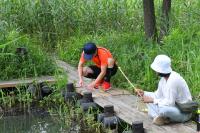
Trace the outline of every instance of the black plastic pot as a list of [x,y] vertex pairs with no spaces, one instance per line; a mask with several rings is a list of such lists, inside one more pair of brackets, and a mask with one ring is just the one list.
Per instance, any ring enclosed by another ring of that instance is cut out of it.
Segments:
[[114,106],[112,105],[108,105],[104,106],[104,113],[99,114],[97,117],[98,122],[102,122],[104,126],[104,127],[112,129],[117,129],[119,121],[119,118],[114,115],[115,114],[114,111]]
[[137,121],[136,121],[132,123],[132,132],[135,133],[144,133],[143,122]]
[[46,84],[48,83],[43,82],[39,84],[30,84],[27,89],[27,93],[28,92],[38,100],[44,99],[42,98],[49,95],[54,91],[51,90],[53,89]]
[[90,109],[93,111],[98,109],[97,104],[93,102],[89,102],[87,103],[81,103],[81,108],[82,108],[84,112],[86,112]]
[[80,104],[85,103],[93,102],[92,93],[90,92],[84,92],[83,94],[83,98],[80,100]]
[[114,106],[112,105],[108,105],[104,106],[104,113],[105,117],[109,117],[114,116]]
[[75,92],[74,84],[72,83],[68,83],[66,87],[67,88],[67,92]]
[[51,88],[48,86],[44,86],[41,88],[42,96],[43,97],[50,95],[52,92],[52,88]]
[[114,116],[114,106],[112,105],[108,105],[104,106],[104,113],[98,114],[97,119],[99,122],[103,122],[104,117],[110,117]]
[[75,103],[79,98],[79,94],[75,92],[66,92],[64,98],[65,102],[69,102],[67,103],[71,102],[69,103]]
[[4,116],[3,115],[4,111],[0,105],[0,115]]
[[31,95],[35,95],[37,90],[36,86],[32,84],[30,84],[29,86],[28,84],[27,93],[28,91]]
[[69,83],[65,86],[67,87],[63,90],[61,91],[63,92],[61,92],[64,97],[65,101],[66,102],[74,104],[76,103],[76,101],[82,98],[81,94],[80,94],[76,92],[75,93],[75,88],[73,83]]
[[200,114],[198,114],[197,119],[197,131],[200,131]]
[[100,113],[99,115],[98,113],[97,120],[97,121],[101,123],[101,121],[102,123],[105,116],[104,113]]
[[114,116],[110,116],[112,117],[104,117],[103,122],[104,127],[112,129],[116,129],[118,125],[119,121],[118,117]]
[[40,82],[42,83],[39,83],[40,88],[44,87],[42,86],[47,86],[49,85],[45,82]]
[[27,55],[28,51],[26,47],[18,47],[20,48],[16,48],[16,54],[23,56]]
[[43,83],[40,83],[41,94],[43,98],[44,97],[50,95],[52,92],[52,88],[48,86],[49,85],[45,82],[41,82]]
[[28,91],[34,98],[38,100],[42,100],[42,98],[43,98],[41,89],[40,85],[36,84],[30,84],[27,89],[27,93]]

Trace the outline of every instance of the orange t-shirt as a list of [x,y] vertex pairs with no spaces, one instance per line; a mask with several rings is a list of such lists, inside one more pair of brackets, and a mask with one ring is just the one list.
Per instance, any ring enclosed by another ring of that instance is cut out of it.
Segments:
[[[92,60],[95,64],[97,67],[106,66],[108,65],[108,58],[112,58],[112,55],[110,51],[105,48],[99,47],[97,47],[97,55],[92,58]],[[82,52],[80,60],[81,62],[85,62],[86,60],[84,58],[84,52]]]

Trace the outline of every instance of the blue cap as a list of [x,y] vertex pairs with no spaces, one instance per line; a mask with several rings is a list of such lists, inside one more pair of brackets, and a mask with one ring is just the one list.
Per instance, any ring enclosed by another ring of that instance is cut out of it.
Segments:
[[91,60],[96,51],[97,47],[96,47],[95,43],[86,43],[83,48],[84,54],[84,59],[87,60]]

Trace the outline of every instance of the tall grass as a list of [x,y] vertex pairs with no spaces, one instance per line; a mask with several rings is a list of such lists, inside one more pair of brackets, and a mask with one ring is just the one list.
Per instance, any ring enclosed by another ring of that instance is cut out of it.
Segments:
[[[0,41],[0,69],[0,80],[6,80],[19,78],[23,78],[39,76],[44,75],[53,75],[55,71],[56,68],[55,61],[42,50],[39,45],[38,45],[36,40],[32,39],[26,35],[21,36],[18,32],[14,31],[10,31],[6,36],[4,40]],[[16,53],[16,49],[19,47],[26,47],[27,51],[27,55],[21,55]]]
[[[2,31],[6,31],[7,29],[18,28],[21,32],[30,34],[32,36],[36,37],[46,47],[56,48],[60,57],[73,64],[77,64],[80,55],[82,44],[89,41],[93,41],[100,45],[104,46],[110,49],[117,59],[119,64],[131,80],[142,87],[146,90],[155,90],[157,83],[155,79],[156,76],[149,67],[154,58],[158,54],[168,54],[172,59],[173,69],[181,73],[188,83],[194,95],[199,95],[198,83],[199,79],[199,69],[198,65],[199,61],[199,43],[200,19],[200,1],[188,0],[176,1],[172,1],[172,6],[170,16],[170,28],[168,36],[164,38],[162,47],[156,44],[145,40],[143,26],[143,12],[142,1],[138,0],[78,0],[61,0],[57,1],[51,0],[18,0],[14,1],[10,0],[5,1],[1,1],[1,12],[0,17],[2,21],[0,24]],[[158,28],[160,27],[161,19],[162,0],[154,1]],[[123,88],[129,88],[124,78],[119,73],[114,80],[115,84]],[[0,37],[5,39],[5,34]]]
[[[119,1],[111,0],[79,0],[81,1],[73,0],[61,0],[57,1],[51,0],[18,0],[14,1],[11,0],[1,1],[1,18],[2,22],[7,23],[10,27],[15,26],[21,29],[25,32],[30,33],[34,33],[39,34],[40,37],[45,40],[54,41],[51,39],[60,38],[75,34],[76,32],[87,33],[100,33],[111,30],[126,31],[132,31],[132,32],[141,30],[143,23],[143,16],[142,1],[138,0],[117,0]],[[187,0],[181,1],[172,1],[172,10],[171,12],[174,17],[171,21],[174,27],[178,24],[187,24],[193,22],[198,19],[199,13],[199,1]],[[159,22],[161,11],[162,0],[157,0],[159,1],[155,1],[155,6],[158,23],[159,25]]]
[[138,0],[122,0],[118,1],[112,0],[79,0],[81,1],[73,0],[61,0],[57,1],[51,0],[19,0],[15,1],[10,0],[6,1],[1,1],[1,13],[2,11],[1,19],[11,27],[16,27],[22,30],[23,32],[37,35],[42,42],[52,44],[50,45],[55,46],[55,40],[62,40],[65,38],[75,34],[78,32],[95,34],[97,33],[101,34],[112,29],[117,30],[132,30],[130,31],[140,30],[141,26],[139,23],[142,21],[142,2]]

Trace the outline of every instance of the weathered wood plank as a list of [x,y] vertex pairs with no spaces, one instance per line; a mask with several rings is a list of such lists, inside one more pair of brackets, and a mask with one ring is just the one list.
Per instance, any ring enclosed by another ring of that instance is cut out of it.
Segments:
[[[103,107],[106,105],[113,105],[117,116],[121,119],[130,124],[134,121],[139,121],[137,120],[143,121],[145,129],[147,133],[170,133],[168,132],[175,133],[196,133],[194,124],[188,122],[183,124],[181,123],[177,124],[173,124],[162,126],[157,126],[153,124],[152,123],[152,119],[148,117],[147,113],[142,112],[137,109],[137,97],[125,90],[120,90],[115,88],[107,92],[104,92],[100,90],[93,90],[92,92],[94,100],[99,106]],[[78,83],[78,77],[77,70],[64,62],[60,61],[57,61],[58,66],[60,66],[65,70],[68,72],[69,76],[68,78],[70,82],[73,82]],[[83,94],[84,91],[91,91],[84,88],[77,88],[77,92]],[[90,80],[83,79],[87,84]],[[78,86],[77,83],[76,86]]]
[[[183,125],[185,124],[173,124],[162,126],[157,126],[153,124],[152,125],[152,121],[148,116],[148,115],[142,112],[141,112],[135,108],[133,108],[125,101],[134,101],[134,99],[137,99],[132,95],[127,95],[126,98],[127,96],[126,100],[122,100],[122,98],[125,96],[116,96],[108,97],[107,99],[109,103],[112,103],[116,109],[115,109],[117,116],[124,120],[125,121],[130,124],[134,121],[138,121],[136,120],[143,121],[144,123],[144,127],[147,129],[148,133],[151,133],[152,130],[152,133],[162,132],[162,133],[166,131],[167,132],[172,131],[170,132],[176,133],[174,132],[179,132],[181,131],[183,133],[191,133],[195,132],[194,127],[193,129],[186,126]],[[133,106],[136,106],[136,100],[134,104],[133,102]],[[96,103],[96,100],[95,101]]]
[[56,82],[56,79],[52,76],[41,76],[43,77],[30,78],[17,80],[5,81],[0,81],[0,88],[5,88],[16,87],[20,85],[29,84],[35,82],[39,83],[44,82],[52,83]]

